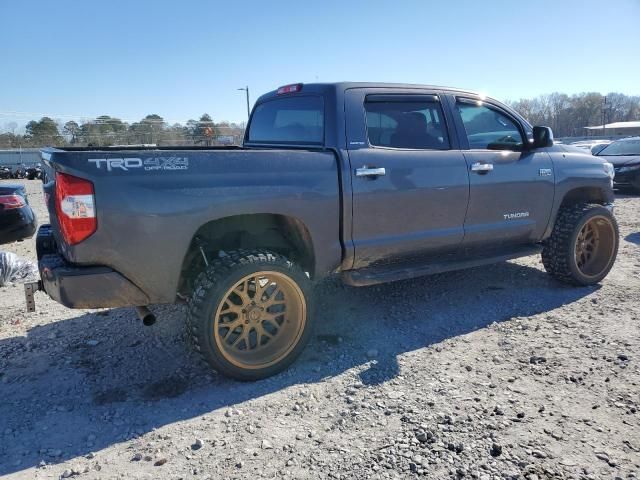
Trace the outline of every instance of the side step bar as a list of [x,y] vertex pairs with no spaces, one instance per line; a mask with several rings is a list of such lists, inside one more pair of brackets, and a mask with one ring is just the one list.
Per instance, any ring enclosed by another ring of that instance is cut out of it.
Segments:
[[528,246],[494,256],[482,258],[466,258],[444,262],[428,263],[405,263],[390,265],[381,265],[358,270],[348,270],[342,272],[342,280],[347,284],[353,286],[368,286],[383,283],[391,282],[440,273],[502,262],[516,258],[532,255],[540,253],[542,249],[541,245]]

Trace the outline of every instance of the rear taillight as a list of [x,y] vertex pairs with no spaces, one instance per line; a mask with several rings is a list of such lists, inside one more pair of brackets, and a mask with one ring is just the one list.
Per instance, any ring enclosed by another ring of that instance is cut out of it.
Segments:
[[62,234],[66,243],[72,245],[83,241],[96,231],[97,225],[94,191],[93,185],[90,181],[66,174],[56,173],[55,191],[56,209],[58,219]]
[[21,208],[26,206],[25,199],[19,195],[15,195],[0,195],[0,210],[8,210]]

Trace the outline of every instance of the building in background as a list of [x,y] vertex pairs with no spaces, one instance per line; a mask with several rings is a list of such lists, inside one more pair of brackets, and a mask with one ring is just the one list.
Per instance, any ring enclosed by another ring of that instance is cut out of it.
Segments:
[[640,121],[627,121],[625,122],[616,122],[603,125],[583,127],[586,129],[589,136],[635,136],[640,135]]
[[12,167],[23,164],[23,165],[28,166],[39,163],[41,163],[40,150],[39,148],[28,148],[24,149],[14,149],[0,150],[0,165]]

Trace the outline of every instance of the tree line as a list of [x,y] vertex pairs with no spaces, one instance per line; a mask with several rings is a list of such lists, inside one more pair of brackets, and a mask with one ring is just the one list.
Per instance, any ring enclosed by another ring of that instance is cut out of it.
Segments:
[[526,118],[532,125],[543,125],[551,127],[555,137],[582,136],[588,135],[585,126],[597,126],[608,123],[640,120],[640,96],[630,96],[619,93],[610,93],[605,96],[594,92],[571,95],[556,92],[531,99],[521,99],[517,101],[506,102],[513,108]]
[[[158,114],[149,114],[138,122],[128,123],[118,118],[105,115],[83,122],[69,121],[63,123],[46,116],[27,123],[24,134],[15,134],[16,123],[11,124],[5,133],[0,133],[0,148],[56,146],[101,146],[151,144],[162,145],[220,145],[241,143],[244,131],[244,124],[225,122],[214,122],[209,114],[204,113],[198,120],[189,120],[184,125],[179,123],[169,124]],[[587,133],[583,127],[622,121],[640,120],[640,96],[630,96],[619,93],[610,93],[605,96],[592,92],[569,95],[557,92],[528,99],[506,102],[533,124],[551,126],[556,137],[583,136]]]
[[179,123],[169,124],[158,114],[149,114],[138,122],[128,123],[118,118],[105,115],[79,123],[73,120],[63,123],[48,117],[30,121],[26,125],[24,134],[15,134],[16,124],[8,125],[10,130],[0,134],[0,148],[6,148],[54,146],[101,146],[153,144],[160,145],[225,145],[241,143],[244,132],[244,125],[224,121],[215,123],[209,114],[204,113],[198,120],[188,120],[184,125]]

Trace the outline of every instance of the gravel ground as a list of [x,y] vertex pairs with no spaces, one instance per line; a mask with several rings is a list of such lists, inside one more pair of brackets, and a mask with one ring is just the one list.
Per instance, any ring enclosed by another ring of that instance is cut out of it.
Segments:
[[[491,266],[368,288],[350,288],[330,279],[318,286],[318,330],[300,360],[288,372],[250,385],[219,377],[200,362],[187,343],[183,322],[184,306],[155,306],[159,321],[154,327],[143,327],[131,309],[69,310],[37,293],[37,313],[25,313],[22,285],[0,287],[0,475],[9,478],[146,478],[151,479],[286,478],[395,478],[564,479],[637,478],[640,474],[640,197],[619,195],[616,210],[623,238],[616,266],[600,287],[570,288],[558,284],[545,274],[538,256]],[[42,223],[47,222],[39,182],[26,180],[31,201]],[[35,260],[33,239],[0,247]]]

